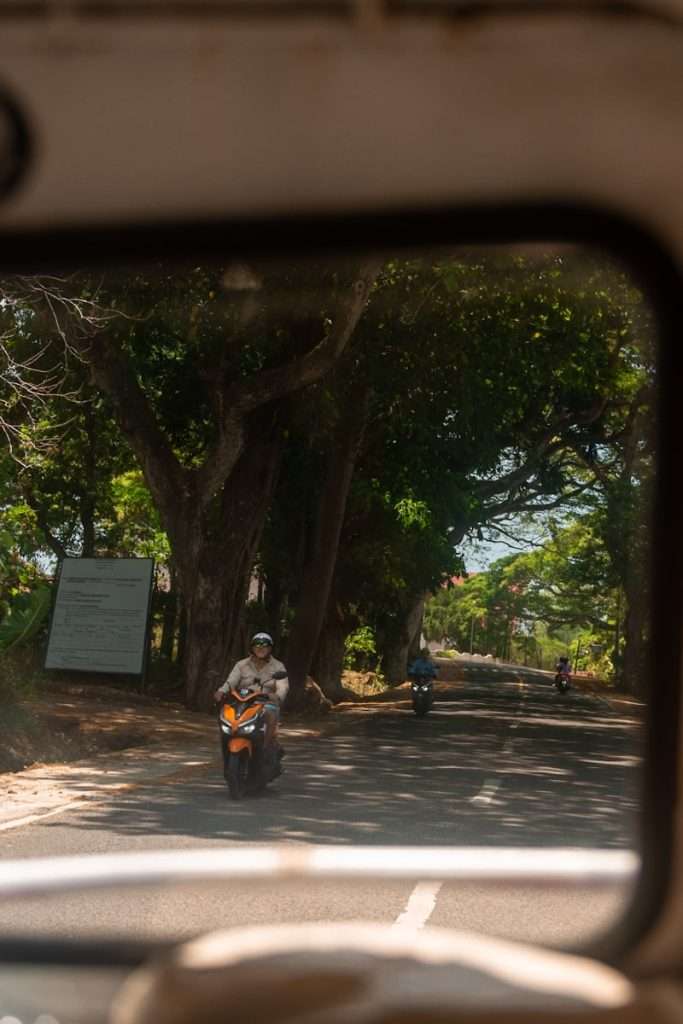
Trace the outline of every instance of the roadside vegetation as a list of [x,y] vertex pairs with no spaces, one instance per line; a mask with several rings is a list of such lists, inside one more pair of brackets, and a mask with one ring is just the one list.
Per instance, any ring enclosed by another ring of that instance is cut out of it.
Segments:
[[[548,539],[530,551],[509,555],[494,562],[486,571],[449,582],[428,599],[423,627],[426,637],[464,652],[488,654],[500,659],[551,670],[560,655],[567,655],[575,670],[584,671],[604,680],[623,682],[633,679],[635,684],[627,689],[638,690],[637,680],[643,671],[641,662],[647,603],[647,550],[645,530],[636,541],[633,530],[618,534],[618,513],[598,494],[587,494],[580,510],[560,521],[551,518],[546,525]],[[624,535],[641,544],[640,550],[626,550],[623,541]]]
[[[651,422],[654,380],[653,329],[643,298],[618,268],[573,250],[526,253],[480,252],[320,266],[155,268],[127,275],[0,281],[0,672],[0,701],[17,700],[41,679],[40,670],[16,670],[18,650],[41,651],[48,622],[52,581],[59,559],[68,556],[152,556],[156,566],[149,685],[180,696],[190,708],[209,708],[211,693],[256,628],[271,631],[290,671],[292,707],[304,702],[304,680],[313,677],[331,701],[345,698],[344,672],[372,673],[377,686],[400,683],[422,632],[434,642],[544,666],[560,650],[633,692],[640,688],[647,627],[647,511],[653,467]],[[542,540],[468,577],[463,544],[475,537],[518,539],[528,522],[544,523]]]

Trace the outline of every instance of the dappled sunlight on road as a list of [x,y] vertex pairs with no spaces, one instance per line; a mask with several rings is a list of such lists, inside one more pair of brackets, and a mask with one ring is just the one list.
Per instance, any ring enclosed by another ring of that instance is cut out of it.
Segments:
[[[390,705],[340,712],[338,731],[325,738],[303,736],[289,744],[285,775],[260,798],[231,804],[222,779],[217,748],[208,750],[209,765],[178,756],[178,778],[142,787],[121,788],[122,773],[114,773],[119,787],[103,802],[85,804],[70,828],[120,836],[128,845],[137,838],[191,837],[199,843],[270,842],[492,845],[631,847],[635,843],[639,762],[631,720],[612,714],[585,694],[572,694],[556,707],[555,693],[509,680],[507,687],[498,681],[493,689],[473,685],[455,702],[446,702],[423,720],[402,713]],[[57,820],[44,828],[65,828]]]
[[[640,766],[637,722],[584,693],[573,692],[561,698],[546,684],[499,678],[463,683],[439,695],[434,713],[416,719],[407,702],[394,700],[349,706],[332,716],[329,736],[293,729],[286,738],[285,774],[260,797],[233,804],[223,783],[217,737],[211,722],[188,743],[126,752],[111,757],[22,774],[44,779],[71,800],[69,811],[2,834],[2,857],[31,857],[51,853],[187,850],[248,843],[367,845],[633,848],[636,844]],[[53,901],[5,906],[7,925],[20,932],[28,920],[44,934],[181,936],[219,927],[248,923],[301,920],[394,920],[403,912],[414,882],[375,881],[346,886],[314,881],[258,886],[236,902],[234,885],[180,886],[108,894],[78,893]],[[432,923],[557,944],[576,941],[606,927],[624,908],[631,888],[625,882],[600,888],[494,885],[447,882],[441,888]]]

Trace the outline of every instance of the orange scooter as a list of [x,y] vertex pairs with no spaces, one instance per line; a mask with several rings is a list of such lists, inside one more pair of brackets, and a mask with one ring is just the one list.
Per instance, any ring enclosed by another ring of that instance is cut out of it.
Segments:
[[[240,800],[249,792],[258,792],[281,774],[280,760],[281,752],[277,739],[276,728],[269,727],[267,705],[272,699],[268,694],[249,688],[241,688],[228,692],[219,712],[219,724],[224,765],[224,773],[230,796],[234,800]],[[277,672],[271,679],[282,679],[287,677],[287,672]],[[260,680],[255,678],[254,683],[260,686]]]

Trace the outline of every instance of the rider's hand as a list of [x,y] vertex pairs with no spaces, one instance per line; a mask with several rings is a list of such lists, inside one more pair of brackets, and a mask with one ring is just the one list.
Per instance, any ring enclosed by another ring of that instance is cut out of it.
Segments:
[[214,693],[214,701],[219,702],[224,699],[225,694],[224,693],[221,689],[217,689]]

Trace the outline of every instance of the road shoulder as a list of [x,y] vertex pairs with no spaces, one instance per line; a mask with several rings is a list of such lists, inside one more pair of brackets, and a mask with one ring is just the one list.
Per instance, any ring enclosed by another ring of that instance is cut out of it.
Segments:
[[[184,779],[213,769],[221,771],[215,719],[209,714],[189,711],[177,704],[122,691],[98,691],[93,686],[58,692],[21,705],[21,710],[30,717],[32,734],[23,751],[30,762],[17,770],[0,772],[0,831],[7,831],[88,801],[105,799],[115,792]],[[315,719],[299,720],[293,717],[286,721],[280,733],[286,745],[300,738],[321,735],[324,723]]]

